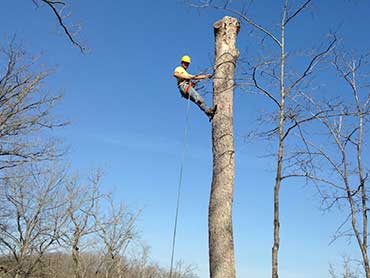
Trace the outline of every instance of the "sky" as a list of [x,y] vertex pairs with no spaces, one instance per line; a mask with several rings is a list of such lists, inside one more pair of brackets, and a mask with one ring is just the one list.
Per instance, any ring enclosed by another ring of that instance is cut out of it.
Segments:
[[[60,31],[50,11],[44,7],[37,8],[29,1],[1,1],[0,36],[3,45],[13,34],[31,54],[42,53],[42,62],[56,70],[45,82],[45,89],[65,95],[62,103],[56,108],[55,115],[71,121],[71,125],[55,132],[69,147],[68,159],[73,169],[86,176],[95,168],[104,168],[103,189],[114,192],[116,201],[123,201],[133,210],[144,209],[137,224],[142,240],[151,245],[151,258],[162,266],[169,267],[177,189],[184,134],[186,103],[180,96],[172,74],[182,55],[190,55],[193,62],[188,72],[195,73],[212,65],[214,49],[213,23],[229,13],[212,9],[198,10],[188,7],[181,0],[133,1],[115,1],[75,0],[69,8],[70,16],[67,23],[79,23],[83,27],[77,38],[89,47],[88,54],[81,54]],[[273,160],[265,155],[276,147],[263,141],[246,142],[245,135],[256,127],[256,119],[261,112],[271,106],[265,98],[235,90],[235,128],[236,168],[233,216],[237,278],[265,278],[271,275],[271,262],[274,168]],[[329,277],[329,263],[339,264],[342,255],[359,256],[356,245],[340,240],[330,245],[331,237],[342,220],[343,214],[322,212],[316,191],[297,179],[283,184],[281,191],[281,224],[280,277],[289,278]],[[208,277],[208,243],[207,216],[212,170],[211,125],[198,108],[192,105],[189,114],[190,118],[176,246],[175,258],[196,266],[200,278]],[[363,51],[370,45],[369,26],[370,1],[314,1],[309,10],[302,14],[287,31],[287,52],[292,53],[311,47],[319,47],[329,32],[336,32],[348,48]],[[280,0],[253,1],[249,14],[258,22],[276,32],[281,11]],[[262,56],[268,51],[277,51],[267,43],[268,50],[259,48],[258,35],[242,24],[237,45],[243,57]],[[333,82],[325,80],[324,93],[332,94],[328,88]],[[209,93],[205,97],[207,104],[212,103]],[[301,69],[299,62],[293,65]]]

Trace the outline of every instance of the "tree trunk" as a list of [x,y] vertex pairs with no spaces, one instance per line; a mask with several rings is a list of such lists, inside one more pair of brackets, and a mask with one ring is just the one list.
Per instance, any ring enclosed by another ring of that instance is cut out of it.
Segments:
[[239,53],[235,46],[236,39],[239,29],[240,24],[237,20],[231,17],[225,17],[214,24],[215,40],[214,88],[213,103],[217,106],[217,110],[212,122],[213,164],[213,173],[212,184],[209,208],[209,244],[210,266],[210,278],[235,278],[235,266],[233,236],[232,221],[233,186],[234,186],[234,150],[233,127],[233,100],[234,78],[235,64],[238,57]]
[[81,273],[81,265],[79,249],[78,244],[79,246],[79,240],[75,238],[72,245],[72,258],[73,262],[74,274],[75,278],[82,278],[83,276]]
[[285,100],[286,96],[285,87],[285,29],[287,8],[286,1],[281,22],[281,53],[280,76],[280,101],[279,105],[280,109],[279,114],[279,144],[277,156],[277,166],[275,182],[274,191],[274,219],[273,223],[274,229],[274,241],[272,249],[272,278],[278,278],[278,255],[280,244],[280,198],[279,196],[282,177],[283,162],[284,152],[284,130],[285,108]]

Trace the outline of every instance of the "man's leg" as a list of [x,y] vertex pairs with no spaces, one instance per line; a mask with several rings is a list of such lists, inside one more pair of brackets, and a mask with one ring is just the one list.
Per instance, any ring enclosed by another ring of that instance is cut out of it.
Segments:
[[208,109],[202,96],[191,86],[188,91],[189,97],[190,95],[190,100],[194,102],[203,112],[207,113]]
[[211,121],[212,119],[216,109],[216,107],[210,108],[207,107],[204,100],[200,94],[191,86],[189,88],[186,93],[186,90],[188,85],[187,84],[183,84],[180,88],[181,93],[184,98],[188,99],[190,95],[190,100],[196,104],[209,118]]

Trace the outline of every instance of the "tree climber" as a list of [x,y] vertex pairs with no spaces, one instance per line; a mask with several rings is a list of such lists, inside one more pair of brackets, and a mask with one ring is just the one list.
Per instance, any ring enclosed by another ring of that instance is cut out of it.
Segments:
[[211,122],[218,106],[213,106],[212,108],[208,108],[205,103],[204,99],[200,95],[195,89],[193,80],[200,80],[212,78],[211,74],[202,75],[204,74],[191,75],[186,71],[190,64],[191,60],[189,56],[186,55],[181,58],[181,65],[176,68],[173,75],[177,80],[177,84],[179,89],[182,96],[188,100],[189,96],[191,101],[198,105],[198,106],[208,117]]

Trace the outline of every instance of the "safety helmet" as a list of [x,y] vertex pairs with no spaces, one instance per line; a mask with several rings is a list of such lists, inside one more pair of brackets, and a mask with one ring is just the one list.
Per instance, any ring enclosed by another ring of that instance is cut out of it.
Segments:
[[187,55],[186,55],[181,58],[181,62],[189,63],[190,65],[191,61],[191,58]]

